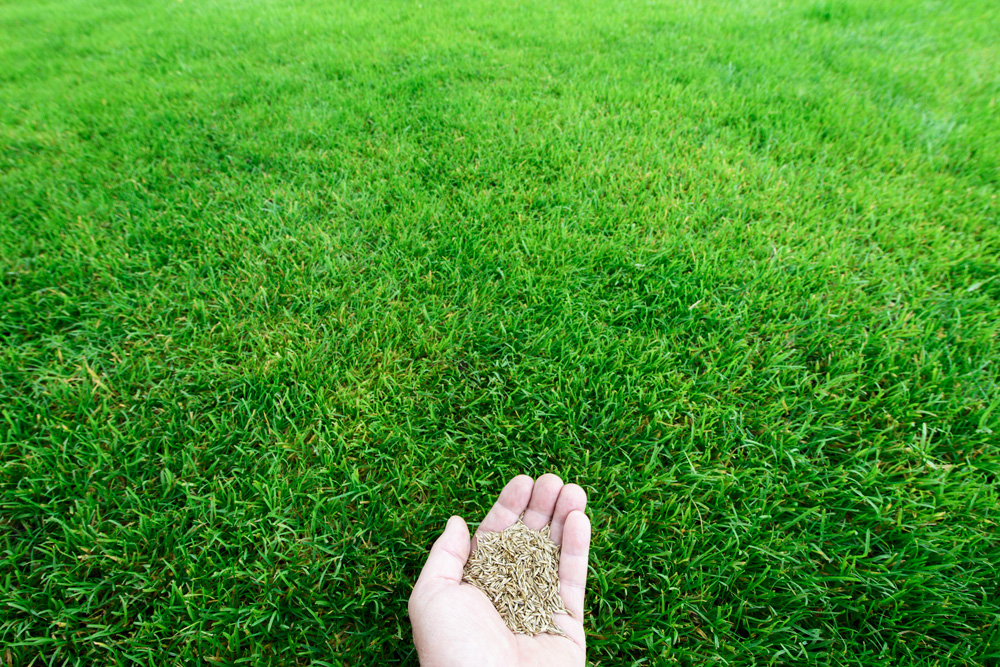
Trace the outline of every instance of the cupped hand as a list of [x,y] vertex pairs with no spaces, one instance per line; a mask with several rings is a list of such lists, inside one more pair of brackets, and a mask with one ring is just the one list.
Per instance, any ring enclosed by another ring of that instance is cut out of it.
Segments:
[[510,632],[484,592],[462,581],[463,569],[475,544],[463,519],[454,515],[450,518],[443,533],[434,544],[409,599],[409,612],[421,667],[514,666],[537,666],[553,667],[585,665],[585,636],[582,619],[591,527],[585,512],[587,494],[576,484],[565,485],[555,474],[544,474],[535,481],[523,474],[509,481],[475,533],[500,531],[514,524],[523,513],[523,522],[532,529],[540,529],[551,522],[550,538],[562,547],[559,568],[560,590],[565,606],[573,615],[555,614],[554,621],[566,633],[566,637],[547,634],[529,636]]

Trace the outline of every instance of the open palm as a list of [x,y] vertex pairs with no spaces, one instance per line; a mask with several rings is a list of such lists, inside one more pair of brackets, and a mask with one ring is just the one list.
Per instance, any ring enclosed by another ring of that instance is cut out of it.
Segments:
[[586,493],[576,484],[565,485],[555,474],[545,474],[535,481],[523,474],[509,481],[476,533],[500,531],[514,524],[523,513],[523,521],[529,528],[540,529],[551,522],[551,538],[562,547],[559,572],[561,594],[565,605],[572,615],[556,614],[554,620],[567,637],[543,634],[532,637],[511,632],[484,593],[461,580],[464,566],[474,545],[464,520],[456,516],[450,518],[444,532],[435,543],[410,596],[409,609],[415,641],[422,667],[454,667],[472,665],[524,666],[544,665],[548,667],[585,665],[585,636],[582,620],[591,524],[583,511],[586,506]]

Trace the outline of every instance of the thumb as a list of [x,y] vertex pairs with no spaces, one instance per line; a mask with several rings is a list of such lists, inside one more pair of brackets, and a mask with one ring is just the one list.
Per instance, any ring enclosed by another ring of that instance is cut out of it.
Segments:
[[425,586],[431,582],[457,584],[461,582],[463,569],[469,556],[471,544],[469,530],[464,520],[457,516],[452,516],[448,521],[444,531],[434,544],[418,579],[418,584],[423,581]]

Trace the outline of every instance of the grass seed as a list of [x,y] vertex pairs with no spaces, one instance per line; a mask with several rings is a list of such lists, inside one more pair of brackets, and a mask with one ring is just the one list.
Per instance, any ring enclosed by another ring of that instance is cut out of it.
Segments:
[[571,614],[563,604],[559,589],[559,567],[560,547],[551,540],[549,525],[538,531],[529,528],[520,521],[500,532],[483,533],[478,536],[478,545],[466,564],[463,581],[477,587],[487,595],[508,627],[514,632],[533,636],[542,633],[566,635],[553,621],[553,613]]

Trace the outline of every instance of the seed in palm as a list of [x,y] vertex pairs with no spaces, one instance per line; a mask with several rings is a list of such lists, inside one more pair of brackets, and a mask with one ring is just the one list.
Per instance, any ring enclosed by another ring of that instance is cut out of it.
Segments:
[[559,589],[559,565],[560,547],[550,539],[550,525],[536,532],[519,521],[501,532],[480,533],[477,539],[478,545],[465,566],[463,581],[477,587],[487,595],[508,627],[514,632],[533,636],[543,633],[566,635],[553,621],[553,613],[571,614],[563,604]]

